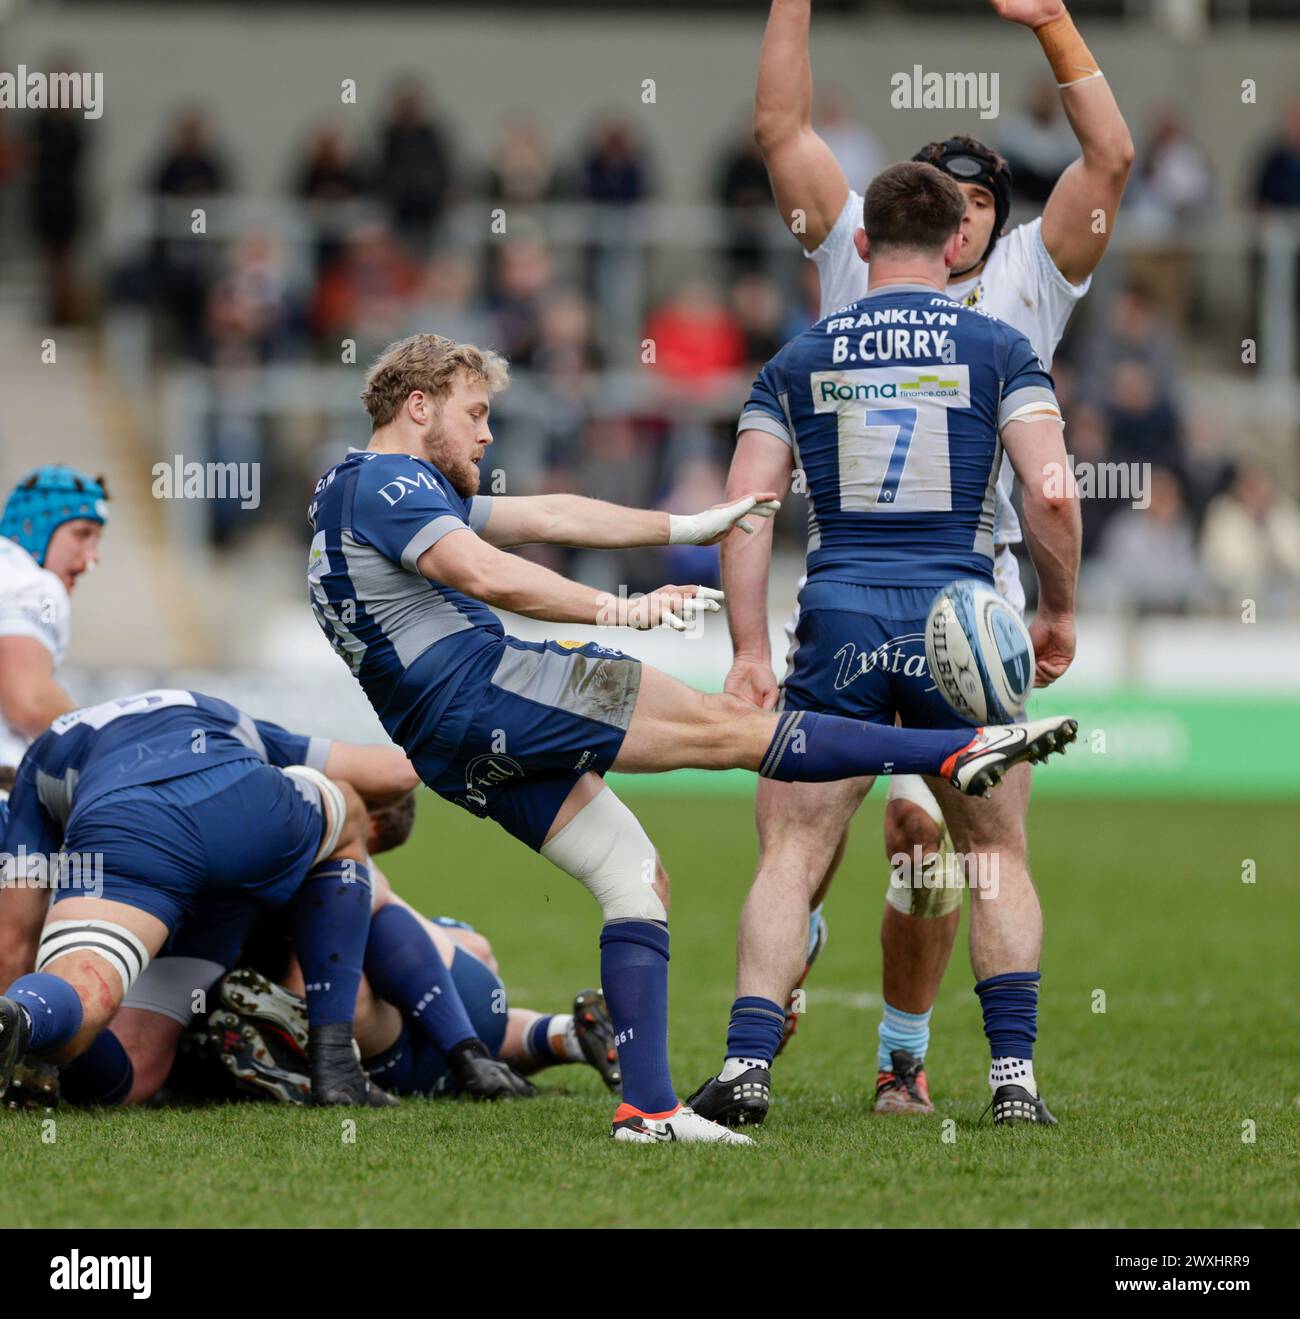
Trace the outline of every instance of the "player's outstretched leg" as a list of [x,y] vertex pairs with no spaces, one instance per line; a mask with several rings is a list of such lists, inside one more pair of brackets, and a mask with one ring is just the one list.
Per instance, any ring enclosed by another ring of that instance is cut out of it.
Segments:
[[576,784],[539,851],[544,857],[580,881],[600,903],[604,920],[601,935],[601,982],[606,999],[622,1077],[622,1099],[611,1125],[612,1138],[623,1143],[696,1142],[747,1144],[751,1141],[699,1116],[678,1100],[671,1078],[667,1054],[668,965],[667,879],[654,846],[632,812],[596,777],[588,774]]
[[823,783],[869,775],[913,773],[939,775],[964,795],[987,796],[1011,766],[1024,761],[1038,762],[1065,748],[1077,735],[1077,721],[1064,715],[1017,725],[954,729],[911,729],[807,711],[766,712],[734,696],[699,692],[644,664],[636,706],[613,767],[622,772],[658,772],[680,768],[728,769],[745,768],[777,781]]

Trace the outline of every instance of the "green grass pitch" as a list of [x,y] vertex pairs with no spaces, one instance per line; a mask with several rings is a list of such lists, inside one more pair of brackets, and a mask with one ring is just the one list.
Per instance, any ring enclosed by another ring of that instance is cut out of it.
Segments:
[[[977,1121],[988,1099],[986,1050],[962,939],[936,1008],[929,1069],[937,1111],[932,1119],[875,1118],[871,1113],[880,957],[877,933],[884,885],[879,799],[866,803],[828,907],[831,941],[808,983],[808,1012],[796,1041],[775,1068],[775,1108],[754,1149],[614,1146],[606,1135],[613,1105],[589,1070],[570,1066],[543,1075],[539,1100],[505,1107],[407,1100],[397,1112],[351,1114],[239,1104],[207,1109],[55,1114],[0,1114],[0,1180],[13,1222],[34,1226],[249,1225],[821,1226],[1293,1225],[1300,1223],[1300,1070],[1297,1066],[1296,904],[1300,889],[1294,804],[1039,802],[1031,815],[1033,862],[1047,922],[1037,1073],[1060,1128],[997,1130]],[[496,829],[424,794],[416,838],[386,865],[400,890],[427,911],[470,919],[493,940],[513,1003],[563,1011],[575,991],[597,981],[596,908],[578,886]],[[749,799],[677,793],[641,795],[622,785],[660,848],[674,881],[671,1055],[678,1090],[685,1095],[718,1062],[732,990],[734,925],[756,854]],[[1242,883],[1244,861],[1255,861],[1255,882]]]

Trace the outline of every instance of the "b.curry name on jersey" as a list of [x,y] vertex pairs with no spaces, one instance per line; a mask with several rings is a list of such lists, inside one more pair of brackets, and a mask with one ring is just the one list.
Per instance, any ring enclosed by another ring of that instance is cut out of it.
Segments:
[[[856,316],[832,317],[823,324],[824,333],[832,336],[832,365],[846,362],[883,363],[922,359],[950,363],[956,361],[956,346],[950,331],[958,325],[956,313],[912,308],[891,307],[864,311]],[[855,342],[852,335],[861,330]]]

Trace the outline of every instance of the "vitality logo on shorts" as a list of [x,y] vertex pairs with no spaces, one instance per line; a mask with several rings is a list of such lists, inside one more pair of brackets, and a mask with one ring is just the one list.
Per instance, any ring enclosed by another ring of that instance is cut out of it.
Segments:
[[524,770],[518,761],[508,756],[497,754],[485,754],[474,757],[466,767],[466,780],[465,803],[474,813],[483,814],[489,805],[486,791],[515,778],[524,778]]
[[[835,652],[837,667],[834,686],[837,691],[843,691],[864,674],[875,672],[896,674],[925,679],[929,678],[923,647],[924,635],[921,631],[888,639],[871,651],[859,650],[855,643],[849,642]],[[913,648],[909,653],[909,642]]]

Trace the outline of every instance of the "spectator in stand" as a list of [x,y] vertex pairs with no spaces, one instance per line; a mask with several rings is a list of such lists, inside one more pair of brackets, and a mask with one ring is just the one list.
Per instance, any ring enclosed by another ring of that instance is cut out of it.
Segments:
[[367,360],[396,338],[409,317],[409,305],[415,291],[418,276],[403,247],[386,226],[376,223],[361,226],[353,233],[339,256],[318,280],[308,322],[322,353],[337,360],[343,338],[355,340],[358,361]]
[[225,192],[231,183],[225,162],[213,146],[211,129],[205,114],[196,107],[181,111],[175,118],[169,142],[155,171],[153,189],[159,196],[182,198],[208,197]]
[[1153,300],[1143,287],[1134,285],[1127,288],[1106,307],[1104,320],[1086,339],[1080,351],[1082,381],[1091,383],[1090,402],[1101,403],[1114,368],[1121,362],[1134,361],[1146,366],[1159,385],[1163,397],[1170,396],[1179,356],[1176,341],[1168,319],[1158,315]]
[[671,382],[693,393],[710,391],[743,366],[745,359],[745,340],[741,329],[713,285],[703,281],[691,281],[681,286],[669,300],[661,304],[649,317],[643,337],[654,342],[655,369]]
[[294,302],[280,247],[271,236],[254,233],[237,240],[228,250],[225,271],[216,279],[209,293],[205,323],[207,342],[206,359],[212,364],[230,367],[264,364],[286,356],[292,348],[295,325]]
[[1300,210],[1300,96],[1289,102],[1284,112],[1279,133],[1263,154],[1255,186],[1254,200],[1258,209]]
[[47,109],[36,112],[31,121],[30,214],[33,232],[41,252],[44,267],[46,315],[53,324],[70,324],[80,319],[76,279],[76,248],[82,228],[85,183],[86,145],[85,119],[80,111],[69,109]]
[[595,340],[590,306],[579,291],[565,288],[549,292],[542,304],[538,329],[538,345],[531,363],[543,378],[546,388],[572,396],[585,396],[591,391],[595,376],[604,366],[603,356]]
[[412,255],[419,258],[427,253],[446,206],[452,182],[452,160],[446,137],[427,106],[423,90],[412,81],[399,85],[381,130],[375,181],[377,193],[386,204],[393,230]]
[[[1287,105],[1283,114],[1279,134],[1264,152],[1260,165],[1253,198],[1255,207],[1261,214],[1277,211],[1292,215],[1300,214],[1300,97],[1295,97]],[[1257,295],[1254,322],[1257,326],[1263,319],[1262,300],[1266,266],[1257,252],[1252,262],[1252,273]],[[1297,254],[1289,272],[1295,294],[1292,304],[1292,318],[1300,321],[1300,253]]]
[[214,145],[207,116],[198,108],[188,108],[175,115],[161,159],[152,172],[152,190],[158,198],[158,217],[148,282],[149,294],[165,318],[164,341],[177,343],[189,357],[201,358],[204,354],[207,295],[218,247],[208,236],[192,233],[190,212],[195,204],[223,194],[231,184],[230,172]]
[[1152,117],[1146,150],[1139,153],[1126,207],[1138,223],[1144,222],[1155,232],[1172,237],[1180,226],[1208,211],[1213,201],[1213,169],[1208,152],[1192,138],[1180,113],[1172,107],[1164,107]]
[[1210,502],[1202,534],[1201,557],[1204,574],[1225,607],[1237,612],[1246,600],[1254,600],[1261,614],[1278,614],[1295,609],[1300,597],[1300,505],[1279,491],[1270,476],[1259,467],[1247,464],[1238,470],[1230,488]]
[[1104,602],[1142,615],[1179,615],[1198,602],[1200,577],[1194,534],[1177,477],[1167,469],[1156,467],[1151,473],[1148,508],[1125,507],[1111,519],[1101,538],[1100,550],[1088,574],[1085,599]]
[[730,305],[744,342],[744,369],[747,374],[756,374],[784,345],[790,336],[785,334],[784,309],[779,290],[770,278],[757,272],[742,275],[732,284],[729,294]]
[[1110,375],[1106,414],[1112,460],[1120,462],[1157,464],[1182,474],[1183,462],[1181,427],[1166,382],[1158,383],[1149,367],[1137,360],[1124,360],[1115,365]]
[[997,144],[1012,169],[1013,198],[1041,211],[1062,171],[1078,157],[1078,143],[1062,111],[1060,92],[1052,78],[1040,78],[1032,83],[1023,110],[1010,113],[1001,129]]
[[523,118],[512,118],[503,124],[492,160],[484,176],[483,193],[488,200],[499,204],[524,206],[559,200],[571,192],[571,182],[565,179],[553,160],[541,132],[536,125]]
[[584,199],[601,204],[630,204],[646,199],[652,191],[651,171],[647,151],[639,141],[631,125],[622,119],[610,117],[598,124],[581,162],[579,177],[579,193]]
[[405,334],[436,333],[459,342],[488,345],[494,342],[494,329],[486,309],[478,299],[476,263],[468,254],[460,251],[446,250],[434,255],[424,268],[406,324]]
[[542,307],[553,286],[554,274],[550,252],[539,237],[514,238],[498,250],[488,302],[494,330],[490,341],[517,366],[530,366],[538,346]]
[[727,253],[733,275],[753,270],[763,265],[767,254],[766,234],[769,227],[772,203],[771,187],[764,161],[755,141],[750,120],[747,114],[745,121],[719,163],[714,193],[717,203],[730,212],[724,221],[729,237]]
[[310,139],[298,170],[294,194],[309,205],[315,230],[314,255],[315,271],[320,272],[338,255],[343,243],[343,226],[356,218],[348,214],[349,205],[363,198],[367,189],[367,180],[352,143],[344,129],[336,124],[325,124],[315,130]]

